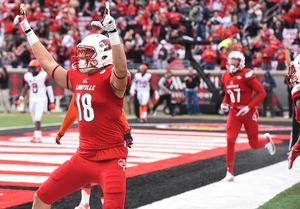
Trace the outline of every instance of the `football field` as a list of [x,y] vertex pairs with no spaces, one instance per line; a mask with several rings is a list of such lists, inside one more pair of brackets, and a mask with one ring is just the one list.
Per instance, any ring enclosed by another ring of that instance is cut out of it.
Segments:
[[[300,163],[296,161],[292,170],[287,170],[287,156],[291,125],[291,120],[280,119],[276,120],[266,119],[260,119],[260,137],[266,132],[270,133],[276,145],[276,152],[275,156],[270,156],[265,148],[252,150],[248,144],[245,132],[241,132],[236,143],[235,182],[225,183],[219,182],[226,174],[225,152],[226,148],[226,117],[183,117],[179,116],[174,118],[166,117],[150,117],[146,123],[139,123],[135,118],[128,119],[130,125],[133,129],[132,134],[135,143],[129,151],[127,169],[127,185],[125,207],[129,209],[134,208],[156,209],[165,208],[250,208],[257,208],[284,190],[299,182],[300,178]],[[3,208],[14,208],[18,209],[31,208],[33,194],[40,184],[45,181],[54,169],[72,156],[78,145],[78,131],[76,123],[62,139],[62,146],[55,145],[55,137],[60,125],[43,126],[43,143],[33,144],[29,142],[32,135],[33,127],[26,127],[1,130],[0,141],[0,201]],[[79,190],[53,203],[52,208],[74,208],[80,201],[80,190]],[[91,208],[101,208],[97,186],[93,186],[90,204]]]

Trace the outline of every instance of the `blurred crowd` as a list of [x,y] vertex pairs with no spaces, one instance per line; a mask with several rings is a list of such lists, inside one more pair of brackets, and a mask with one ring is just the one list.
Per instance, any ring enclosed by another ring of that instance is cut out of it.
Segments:
[[[276,70],[285,70],[286,66],[285,61],[284,47],[290,47],[291,44],[298,45],[300,41],[299,33],[300,1],[294,0],[208,0],[204,1],[188,0],[116,0],[111,2],[111,14],[116,20],[120,36],[124,45],[129,69],[137,68],[142,63],[146,64],[150,69],[162,69],[171,68],[176,70],[187,69],[189,64],[185,57],[185,46],[173,42],[182,39],[192,42],[192,55],[207,69],[226,69],[226,58],[231,51],[236,50],[243,52],[246,59],[246,67],[268,70],[272,70],[272,61],[277,61]],[[39,38],[58,63],[64,66],[69,64],[76,45],[87,35],[95,33],[104,33],[99,27],[91,26],[89,22],[102,19],[105,8],[105,1],[89,0],[25,0],[27,11],[27,18]],[[26,68],[33,57],[24,34],[20,30],[19,26],[13,24],[13,19],[19,12],[20,0],[0,0],[0,66],[15,68]],[[285,29],[297,31],[293,37],[287,39],[284,33]],[[294,57],[300,52],[299,48],[294,51]],[[289,44],[284,43],[288,40]]]

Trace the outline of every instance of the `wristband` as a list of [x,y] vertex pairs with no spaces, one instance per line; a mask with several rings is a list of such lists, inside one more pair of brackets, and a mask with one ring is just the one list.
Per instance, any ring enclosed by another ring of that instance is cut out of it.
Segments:
[[39,40],[33,31],[32,30],[26,34],[30,47],[31,46],[35,43],[39,41]]
[[118,33],[119,32],[114,32],[112,33],[108,33],[111,44],[112,45],[116,45],[121,43],[120,40]]

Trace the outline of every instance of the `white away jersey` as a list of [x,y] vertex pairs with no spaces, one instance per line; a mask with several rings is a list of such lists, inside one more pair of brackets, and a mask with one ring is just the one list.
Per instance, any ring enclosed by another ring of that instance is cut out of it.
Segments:
[[136,88],[138,92],[141,91],[148,91],[149,93],[150,89],[150,84],[151,74],[149,73],[145,73],[142,77],[142,74],[141,73],[137,73],[135,74]]
[[41,70],[37,76],[32,76],[34,75],[30,72],[25,73],[24,78],[24,79],[28,84],[30,88],[30,92],[29,99],[31,101],[39,101],[44,100],[42,101],[47,101],[46,91],[46,87],[45,82],[46,80],[50,79],[46,72],[42,71]]

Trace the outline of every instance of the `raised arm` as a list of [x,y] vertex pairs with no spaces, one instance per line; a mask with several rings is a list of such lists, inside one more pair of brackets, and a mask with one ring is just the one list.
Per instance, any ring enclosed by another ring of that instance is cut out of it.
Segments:
[[286,40],[285,47],[285,56],[286,62],[289,66],[291,62],[292,62],[290,52],[290,45],[288,40]]
[[[71,81],[67,80],[67,71],[63,68],[56,62],[52,56],[45,48],[41,43],[30,26],[27,20],[26,15],[25,5],[22,3],[20,6],[20,15],[17,15],[14,20],[14,24],[20,24],[20,26],[26,35],[30,46],[35,56],[39,63],[49,76],[53,78],[61,87],[66,88],[67,88],[67,82]],[[72,88],[70,84],[71,83],[69,83],[68,87]]]
[[109,2],[106,2],[106,7],[103,18],[101,21],[93,21],[91,24],[99,27],[108,32],[108,33],[112,48],[112,55],[114,67],[113,73],[112,74],[110,80],[114,93],[119,97],[123,97],[126,90],[128,80],[127,79],[127,65],[126,58],[123,46],[120,41],[120,39],[117,31],[115,22],[114,18],[110,15]]

